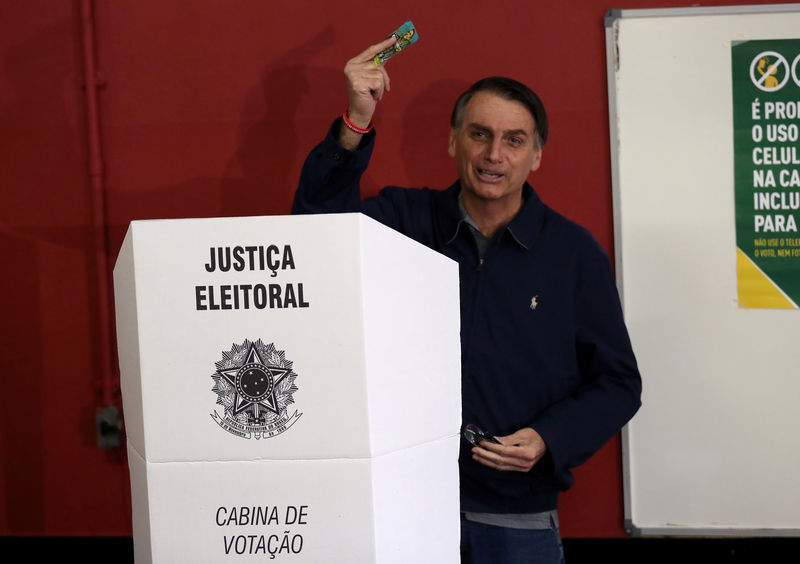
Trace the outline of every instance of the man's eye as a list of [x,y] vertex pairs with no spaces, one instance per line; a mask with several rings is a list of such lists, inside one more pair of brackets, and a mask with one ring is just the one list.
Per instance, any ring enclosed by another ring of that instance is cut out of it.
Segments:
[[510,139],[509,137],[509,142],[513,145],[520,145],[524,142],[523,141],[521,138],[517,137],[511,137]]

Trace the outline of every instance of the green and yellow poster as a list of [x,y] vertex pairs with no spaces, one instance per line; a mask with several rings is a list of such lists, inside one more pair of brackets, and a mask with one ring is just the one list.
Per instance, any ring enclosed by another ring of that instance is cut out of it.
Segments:
[[798,308],[800,298],[800,152],[800,39],[747,41],[732,44],[733,123],[734,127],[734,176],[736,227],[738,298],[740,306],[754,308]]

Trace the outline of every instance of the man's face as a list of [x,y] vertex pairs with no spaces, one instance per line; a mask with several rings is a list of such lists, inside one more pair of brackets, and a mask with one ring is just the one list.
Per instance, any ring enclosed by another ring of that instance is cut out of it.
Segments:
[[519,205],[522,187],[529,173],[539,168],[541,161],[541,149],[536,148],[534,139],[535,125],[534,118],[521,102],[506,100],[490,92],[482,91],[473,95],[466,108],[462,124],[458,131],[450,131],[449,154],[456,159],[463,194],[465,198],[473,197],[485,201],[503,201],[513,205]]

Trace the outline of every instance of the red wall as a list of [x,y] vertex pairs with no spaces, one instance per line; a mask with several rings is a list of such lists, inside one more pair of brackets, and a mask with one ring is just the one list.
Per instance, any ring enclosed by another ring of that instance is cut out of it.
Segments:
[[[492,74],[509,75],[529,84],[542,95],[551,117],[551,135],[540,170],[531,179],[546,202],[586,226],[611,253],[613,247],[603,15],[609,4],[595,0],[569,2],[516,0],[492,3],[407,0],[395,4],[354,0],[327,1],[205,0],[159,2],[119,0],[97,2],[95,20],[99,70],[104,87],[100,94],[101,133],[104,154],[109,268],[113,263],[129,221],[135,219],[287,213],[302,161],[345,103],[342,69],[345,61],[411,17],[420,32],[420,42],[388,64],[393,86],[377,112],[378,146],[363,189],[371,194],[384,184],[446,186],[456,177],[446,150],[450,107],[457,94],[475,79]],[[30,0],[0,3],[0,239],[3,387],[0,399],[0,529],[2,535],[130,535],[130,496],[124,452],[96,448],[94,421],[104,369],[98,347],[105,330],[97,305],[96,246],[87,163],[86,111],[83,103],[80,5],[79,1]],[[616,439],[576,472],[577,484],[561,501],[564,536],[622,537],[621,449]],[[625,8],[680,6],[681,2],[630,0]]]

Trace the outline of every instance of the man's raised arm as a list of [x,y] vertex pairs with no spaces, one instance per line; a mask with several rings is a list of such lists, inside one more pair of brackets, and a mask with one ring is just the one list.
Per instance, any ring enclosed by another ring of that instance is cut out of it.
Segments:
[[360,211],[360,179],[368,164],[372,150],[371,137],[363,139],[371,129],[371,121],[378,102],[389,89],[389,77],[383,65],[376,65],[373,59],[382,50],[392,45],[397,39],[392,37],[370,47],[348,61],[344,69],[348,94],[348,106],[343,117],[337,119],[323,141],[312,150],[304,163],[292,208],[292,213],[323,213]]
[[348,106],[345,116],[353,127],[348,127],[347,123],[343,121],[338,136],[339,143],[348,150],[355,150],[361,141],[363,134],[356,130],[367,130],[371,128],[371,123],[377,104],[382,99],[384,92],[390,91],[390,82],[388,74],[382,64],[375,64],[374,59],[377,54],[394,44],[398,40],[393,36],[383,41],[370,47],[346,63],[344,70],[347,82],[348,96]]

